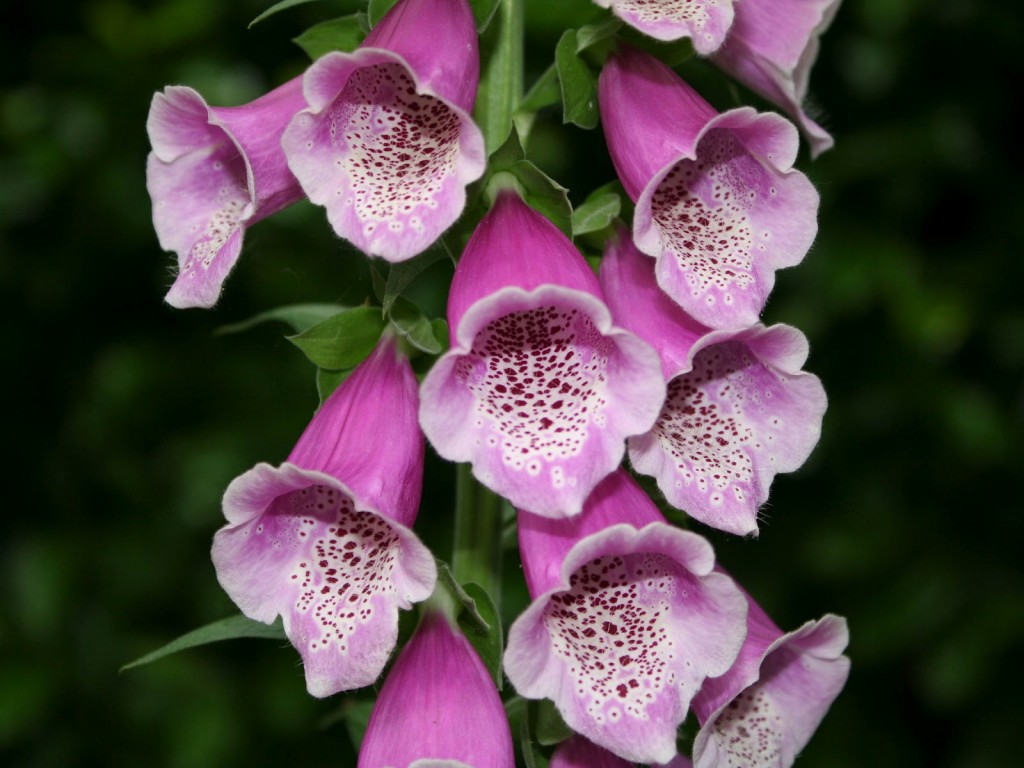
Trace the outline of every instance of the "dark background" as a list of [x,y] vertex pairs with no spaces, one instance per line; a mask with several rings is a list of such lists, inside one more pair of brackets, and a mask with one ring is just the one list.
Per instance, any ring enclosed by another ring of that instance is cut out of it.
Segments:
[[[0,285],[5,450],[0,552],[0,762],[20,766],[268,766],[304,762],[355,765],[339,716],[353,696],[318,702],[306,696],[295,652],[272,641],[244,640],[197,649],[119,676],[119,666],[186,631],[234,612],[208,561],[209,538],[222,521],[218,497],[229,480],[258,460],[281,461],[317,403],[311,368],[275,325],[234,336],[213,335],[217,327],[284,303],[315,300],[357,303],[371,293],[367,267],[331,235],[321,212],[304,203],[250,230],[242,258],[216,311],[173,311],[162,302],[173,260],[156,245],[144,183],[145,123],[151,93],[169,82],[193,85],[214,104],[240,104],[303,70],[307,60],[289,40],[308,25],[359,5],[338,0],[305,5],[246,31],[268,0],[81,0],[4,9],[0,45],[8,60],[0,73]],[[831,400],[820,445],[804,470],[777,479],[758,541],[711,535],[722,560],[786,628],[831,611],[849,617],[853,676],[798,764],[808,768],[1008,767],[1020,764],[1024,576],[1020,566],[1024,324],[1019,143],[1021,16],[1014,3],[991,0],[847,0],[824,42],[811,87],[838,145],[816,162],[800,161],[822,191],[821,234],[803,266],[781,273],[765,319],[797,324],[812,340],[811,369],[823,378]],[[539,164],[570,188],[574,203],[612,176],[599,131],[585,134],[545,112],[531,147]],[[586,0],[528,3],[528,67],[533,77],[547,65],[560,31],[594,9]],[[419,531],[446,558],[451,469],[432,463]],[[700,62],[682,69],[698,83],[714,77]]]

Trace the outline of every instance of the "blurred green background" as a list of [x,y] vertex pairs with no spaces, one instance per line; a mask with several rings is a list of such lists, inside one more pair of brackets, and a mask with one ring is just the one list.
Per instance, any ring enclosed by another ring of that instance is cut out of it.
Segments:
[[[8,61],[0,74],[0,297],[6,444],[0,581],[0,763],[6,766],[268,766],[308,762],[354,766],[353,752],[339,718],[351,696],[318,702],[306,696],[296,653],[272,641],[244,640],[201,648],[119,676],[118,666],[199,625],[235,612],[215,581],[207,546],[221,519],[219,496],[230,479],[259,460],[281,461],[317,404],[311,368],[275,325],[234,336],[215,336],[214,329],[279,304],[301,301],[358,302],[371,293],[366,263],[332,236],[320,211],[304,203],[250,230],[242,258],[216,311],[173,311],[162,302],[173,260],[156,245],[144,183],[145,123],[151,93],[169,83],[192,84],[214,104],[240,104],[303,70],[307,59],[289,40],[311,24],[359,5],[337,0],[301,6],[247,31],[268,0],[83,0],[5,7],[0,43]],[[797,324],[812,340],[810,368],[824,379],[831,401],[821,444],[803,471],[777,479],[757,542],[711,534],[721,558],[785,628],[830,611],[849,617],[853,676],[798,764],[807,768],[1019,766],[1024,615],[1021,509],[1024,324],[1020,190],[1021,16],[1017,4],[998,0],[846,0],[824,42],[811,87],[838,145],[816,162],[800,161],[822,191],[821,235],[802,267],[781,273],[765,319]],[[554,111],[540,119],[532,149],[539,164],[570,188],[574,203],[612,176],[600,133],[564,127]],[[528,2],[528,80],[547,66],[561,30],[594,10],[587,0]],[[444,557],[452,471],[437,461],[428,473],[425,509],[416,527]],[[693,61],[683,68],[723,110],[735,104],[705,65]]]

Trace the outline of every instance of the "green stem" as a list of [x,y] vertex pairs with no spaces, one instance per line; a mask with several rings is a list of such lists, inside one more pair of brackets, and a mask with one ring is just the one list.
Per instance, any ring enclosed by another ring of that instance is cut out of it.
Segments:
[[524,37],[524,17],[523,0],[502,0],[498,13],[498,31],[496,45],[484,71],[477,106],[477,121],[483,132],[488,155],[504,143],[511,129],[513,116],[522,98],[524,83],[523,59]]
[[456,501],[452,571],[459,584],[474,582],[490,594],[496,606],[500,606],[501,562],[502,505],[499,497],[485,488],[472,477],[470,465],[461,463],[457,468]]

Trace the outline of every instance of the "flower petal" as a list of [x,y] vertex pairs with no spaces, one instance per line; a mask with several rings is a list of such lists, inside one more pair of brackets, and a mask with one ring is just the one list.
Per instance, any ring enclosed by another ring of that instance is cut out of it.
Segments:
[[717,49],[725,38],[733,19],[733,0],[594,0],[602,8],[612,8],[614,13],[636,29],[658,40],[671,41],[686,37],[691,39],[695,50],[702,55],[707,55]]
[[548,768],[633,768],[634,763],[626,761],[603,748],[578,735],[573,735],[558,745],[553,754]]

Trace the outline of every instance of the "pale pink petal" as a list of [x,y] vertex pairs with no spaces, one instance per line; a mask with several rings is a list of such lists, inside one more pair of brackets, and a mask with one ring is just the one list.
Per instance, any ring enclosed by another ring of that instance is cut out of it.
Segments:
[[704,56],[717,49],[725,38],[733,19],[733,0],[594,0],[598,6],[612,9],[615,14],[640,31],[658,40],[671,41],[683,38],[691,38],[695,51]]

